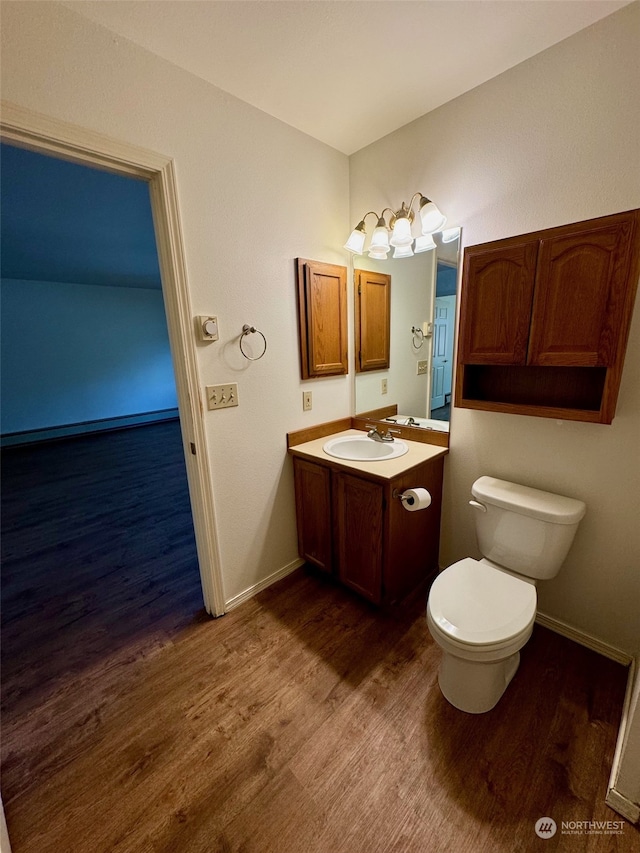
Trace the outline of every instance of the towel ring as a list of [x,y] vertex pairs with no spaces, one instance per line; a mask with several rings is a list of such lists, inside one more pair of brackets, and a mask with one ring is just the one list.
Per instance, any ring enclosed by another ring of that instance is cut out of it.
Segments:
[[[262,358],[266,352],[267,348],[267,341],[263,332],[248,324],[244,324],[243,327],[239,342],[239,346],[242,354],[245,358],[251,361],[256,361]],[[247,354],[243,348],[243,341],[244,337],[253,333],[257,333],[262,337],[264,344],[263,352],[259,355],[254,357]]]
[[[411,330],[413,335],[413,341],[412,341],[414,349],[419,349],[423,346],[425,336],[423,330],[417,327],[413,326]],[[416,344],[416,338],[418,342]]]

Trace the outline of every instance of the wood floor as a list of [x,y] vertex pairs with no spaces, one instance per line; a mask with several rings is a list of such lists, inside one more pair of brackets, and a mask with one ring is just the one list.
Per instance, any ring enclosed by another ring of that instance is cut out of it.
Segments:
[[[167,516],[158,515],[153,528],[166,554],[153,564],[167,575],[150,588],[151,578],[114,570],[127,546],[128,514],[114,508],[112,554],[93,554],[97,572],[78,567],[63,593],[60,569],[53,569],[53,599],[44,604],[40,581],[15,580],[17,556],[9,553],[9,610],[4,639],[6,693],[3,701],[2,792],[14,853],[390,853],[514,853],[533,851],[639,851],[640,833],[625,821],[617,835],[561,834],[561,821],[623,821],[604,802],[626,682],[626,669],[538,626],[523,652],[520,670],[496,709],[482,716],[465,715],[447,704],[436,685],[440,652],[427,631],[422,600],[384,613],[304,568],[215,621],[200,611],[199,589],[179,593],[174,562],[181,562]],[[533,832],[536,819],[554,817],[559,827],[555,837],[542,841]],[[27,540],[33,552],[56,540],[56,529],[44,527]],[[84,475],[70,461],[70,497],[78,492]],[[106,577],[95,600],[82,582]],[[66,563],[75,564],[71,544],[61,547]],[[37,481],[54,476],[44,461]],[[111,615],[97,614],[106,595]],[[111,514],[106,486],[102,512]],[[86,527],[84,536],[94,541],[97,533]]]

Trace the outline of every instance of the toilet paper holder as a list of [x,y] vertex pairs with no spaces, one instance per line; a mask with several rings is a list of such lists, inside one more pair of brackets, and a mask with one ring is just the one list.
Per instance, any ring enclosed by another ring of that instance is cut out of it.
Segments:
[[398,489],[394,489],[391,497],[399,499],[404,509],[410,512],[420,511],[426,509],[431,506],[432,500],[430,493],[426,488],[417,486],[402,490]]
[[392,498],[398,498],[402,503],[408,502],[413,503],[414,499],[415,498],[411,495],[405,493],[410,489],[401,490],[395,488],[392,493]]

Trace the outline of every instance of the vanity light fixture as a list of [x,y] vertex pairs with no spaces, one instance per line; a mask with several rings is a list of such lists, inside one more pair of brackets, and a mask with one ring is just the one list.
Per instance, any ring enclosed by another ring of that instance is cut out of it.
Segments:
[[422,235],[416,238],[414,248],[414,253],[418,253],[432,250],[436,248],[436,245],[433,239],[432,233],[426,235]]
[[447,243],[455,241],[460,235],[460,227],[454,227],[452,228],[445,229],[442,231],[441,238],[443,243]]
[[[431,235],[435,232],[441,230],[447,218],[441,213],[436,204],[418,191],[413,196],[408,208],[403,201],[400,209],[394,211],[386,207],[380,215],[372,211],[367,212],[352,232],[344,248],[356,255],[363,254],[366,237],[365,219],[371,215],[376,216],[377,222],[368,249],[369,256],[378,259],[386,259],[391,247],[395,249],[393,257],[410,257],[415,253],[433,250],[436,246]],[[419,199],[418,213],[420,217],[421,233],[415,240],[412,231],[412,224],[415,218],[413,207],[415,200]],[[387,211],[390,215],[387,222],[385,218]]]

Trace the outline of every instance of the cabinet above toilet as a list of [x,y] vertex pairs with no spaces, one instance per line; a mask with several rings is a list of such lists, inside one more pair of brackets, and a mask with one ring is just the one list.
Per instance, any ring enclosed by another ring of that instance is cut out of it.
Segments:
[[465,248],[464,258],[456,391],[456,405],[460,407],[610,424],[614,416],[640,267],[640,209],[618,214]]

